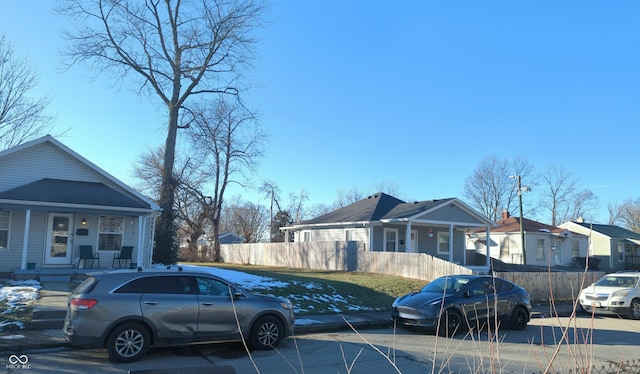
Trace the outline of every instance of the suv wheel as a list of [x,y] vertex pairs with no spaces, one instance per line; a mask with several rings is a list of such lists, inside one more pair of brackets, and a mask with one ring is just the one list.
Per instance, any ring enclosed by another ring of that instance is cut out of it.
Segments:
[[629,317],[636,320],[640,319],[640,299],[633,299],[630,304]]
[[125,363],[137,361],[145,354],[149,347],[150,337],[149,333],[145,327],[138,323],[131,322],[119,326],[114,329],[109,336],[107,343],[107,348],[110,360],[116,362]]
[[276,317],[266,316],[259,319],[253,326],[251,333],[251,338],[250,343],[253,348],[260,350],[264,350],[271,349],[279,343],[283,339],[284,333],[283,328],[281,323]]

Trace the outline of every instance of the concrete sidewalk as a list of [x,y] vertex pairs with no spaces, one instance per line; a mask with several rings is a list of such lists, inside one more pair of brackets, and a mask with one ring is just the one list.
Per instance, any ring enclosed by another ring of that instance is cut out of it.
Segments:
[[[0,352],[18,353],[33,350],[69,346],[62,333],[62,328],[66,312],[69,290],[69,282],[53,282],[44,284],[34,310],[32,322],[28,329],[0,332]],[[373,311],[371,312],[354,312],[318,315],[304,315],[296,316],[295,335],[324,332],[346,330],[351,329],[350,325],[356,329],[361,329],[391,327],[390,311]],[[573,310],[573,304],[569,302],[558,303],[554,308],[548,302],[544,303],[533,303],[532,318],[545,318],[557,316],[565,317],[570,316]]]

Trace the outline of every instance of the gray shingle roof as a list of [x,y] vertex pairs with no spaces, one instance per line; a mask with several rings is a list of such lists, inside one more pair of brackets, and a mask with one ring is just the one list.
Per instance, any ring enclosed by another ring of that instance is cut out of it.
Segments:
[[136,198],[132,198],[101,183],[63,180],[51,179],[47,178],[34,182],[2,192],[0,192],[0,199],[10,200],[59,203],[104,206],[151,209],[148,204]]
[[337,223],[347,222],[376,221],[384,217],[387,213],[400,204],[404,203],[404,201],[380,192],[358,201],[352,204],[315,218],[300,223],[303,224],[314,224]]
[[422,212],[424,212],[453,200],[453,197],[448,199],[442,199],[425,201],[421,201],[409,203],[403,203],[397,205],[382,218],[385,219],[402,218],[406,218],[411,217]]
[[640,234],[620,227],[619,226],[599,224],[595,224],[583,222],[574,222],[574,223],[608,236],[612,238],[621,238],[640,239]]

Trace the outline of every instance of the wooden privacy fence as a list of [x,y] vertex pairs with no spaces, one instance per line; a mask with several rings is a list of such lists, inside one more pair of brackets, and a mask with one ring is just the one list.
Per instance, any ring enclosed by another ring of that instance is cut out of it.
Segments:
[[[384,252],[366,250],[363,242],[349,241],[332,242],[266,243],[221,244],[221,257],[223,262],[229,263],[281,267],[302,268],[332,271],[353,271],[393,275],[430,281],[441,276],[455,274],[472,274],[478,271],[424,253]],[[532,300],[549,300],[552,295],[556,299],[575,299],[583,284],[588,285],[601,277],[603,272],[576,272],[495,272],[496,276],[504,278],[527,289]]]
[[335,271],[354,271],[395,275],[428,281],[444,275],[453,274],[473,274],[473,270],[424,253],[404,253],[365,251],[363,243],[354,241],[346,242],[312,242],[290,243],[254,243],[221,245],[221,257],[223,262],[242,264],[313,269]]
[[554,300],[569,299],[573,300],[577,299],[580,290],[585,287],[596,281],[606,273],[598,271],[580,272],[547,272],[494,272],[495,276],[503,278],[523,287],[528,291],[532,300],[549,300],[553,298]]

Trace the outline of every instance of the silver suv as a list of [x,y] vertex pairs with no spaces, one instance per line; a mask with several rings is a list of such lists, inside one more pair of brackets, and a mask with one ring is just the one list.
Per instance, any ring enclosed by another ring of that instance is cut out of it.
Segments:
[[632,271],[625,271],[605,275],[596,282],[581,291],[579,295],[579,302],[583,310],[590,313],[601,314],[609,314],[625,316],[635,319],[640,319],[640,272]]
[[72,345],[92,347],[106,347],[110,360],[117,362],[133,362],[142,357],[150,347],[173,346],[209,342],[224,342],[246,340],[252,348],[262,350],[274,347],[293,332],[295,318],[291,302],[285,299],[249,293],[235,285],[206,271],[188,270],[179,268],[119,270],[92,273],[70,294],[63,332],[65,337]]

